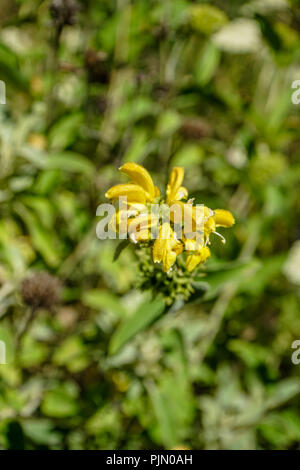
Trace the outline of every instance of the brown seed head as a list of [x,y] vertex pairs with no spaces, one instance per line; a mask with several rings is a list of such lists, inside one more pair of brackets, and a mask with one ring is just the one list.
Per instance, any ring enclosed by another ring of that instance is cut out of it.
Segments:
[[43,272],[37,272],[31,276],[24,279],[21,286],[20,292],[24,303],[35,308],[49,308],[60,302],[61,285],[60,281],[56,278],[47,273]]
[[50,7],[50,13],[54,21],[57,26],[61,27],[65,25],[73,25],[76,21],[76,16],[79,10],[79,5],[77,0],[52,0]]

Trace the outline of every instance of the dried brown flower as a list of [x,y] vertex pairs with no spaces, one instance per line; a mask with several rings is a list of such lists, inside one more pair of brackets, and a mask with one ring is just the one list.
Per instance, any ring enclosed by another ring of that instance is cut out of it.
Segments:
[[49,308],[60,302],[61,285],[60,281],[56,278],[47,273],[43,272],[36,272],[31,276],[24,279],[21,286],[20,292],[24,303],[35,308]]
[[61,27],[65,25],[73,25],[76,21],[76,16],[79,10],[79,3],[75,0],[52,0],[50,7],[50,13],[54,21],[57,26]]

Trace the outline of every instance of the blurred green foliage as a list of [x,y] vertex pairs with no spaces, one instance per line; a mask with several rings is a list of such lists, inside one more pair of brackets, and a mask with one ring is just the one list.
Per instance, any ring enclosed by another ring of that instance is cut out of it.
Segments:
[[[188,447],[194,449],[300,449],[300,366],[291,362],[293,340],[300,339],[299,295],[300,275],[299,251],[300,105],[292,104],[292,82],[300,78],[300,1],[268,0],[236,1],[149,0],[1,0],[0,78],[6,82],[7,105],[0,105],[0,339],[6,343],[7,365],[0,365],[0,449],[128,449]],[[237,222],[227,235],[225,248],[215,239],[213,256],[195,279],[200,285],[189,304],[178,301],[166,309],[160,296],[138,289],[137,260],[131,248],[125,248],[113,262],[117,240],[99,241],[96,236],[96,207],[105,200],[104,192],[120,178],[116,169],[127,160],[143,164],[163,189],[171,166],[182,165],[186,171],[185,184],[196,201],[233,211]],[[20,292],[21,283],[32,271],[47,271],[63,283],[62,300],[57,307],[36,310],[33,321],[26,326],[28,311]]]

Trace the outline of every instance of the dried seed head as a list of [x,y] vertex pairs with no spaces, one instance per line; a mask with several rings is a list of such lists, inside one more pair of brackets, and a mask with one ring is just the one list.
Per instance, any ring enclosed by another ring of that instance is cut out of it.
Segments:
[[193,140],[197,140],[210,135],[211,133],[211,129],[208,123],[205,121],[201,119],[197,118],[189,118],[184,121],[181,126],[179,130],[180,134],[185,138]]
[[20,292],[24,303],[35,308],[49,308],[53,306],[59,302],[60,298],[61,286],[60,281],[56,278],[47,273],[43,272],[37,272],[29,277],[24,279],[21,286]]
[[54,21],[57,26],[61,27],[65,25],[73,25],[76,21],[76,15],[79,10],[79,5],[77,0],[52,0],[50,7],[50,13]]

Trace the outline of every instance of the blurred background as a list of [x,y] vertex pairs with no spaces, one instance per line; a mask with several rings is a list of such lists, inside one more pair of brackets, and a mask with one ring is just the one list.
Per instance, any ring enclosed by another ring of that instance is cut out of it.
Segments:
[[[293,82],[300,79],[300,4],[298,0],[209,1],[175,0],[0,0],[0,79],[6,83],[6,105],[0,105],[0,340],[6,344],[6,365],[0,365],[0,449],[300,449],[300,357],[292,362],[292,343],[300,338],[300,206],[299,191],[300,169],[300,105],[292,103]],[[108,188],[122,180],[117,168],[129,160],[145,165],[162,191],[172,167],[179,164],[185,168],[185,185],[193,198],[213,208],[231,209],[236,219],[235,228],[226,231],[226,246],[214,239],[212,256],[203,269],[205,292],[198,291],[187,304],[177,299],[163,315],[162,300],[139,287],[138,258],[130,246],[113,261],[118,240],[99,241],[96,236],[96,210]]]

